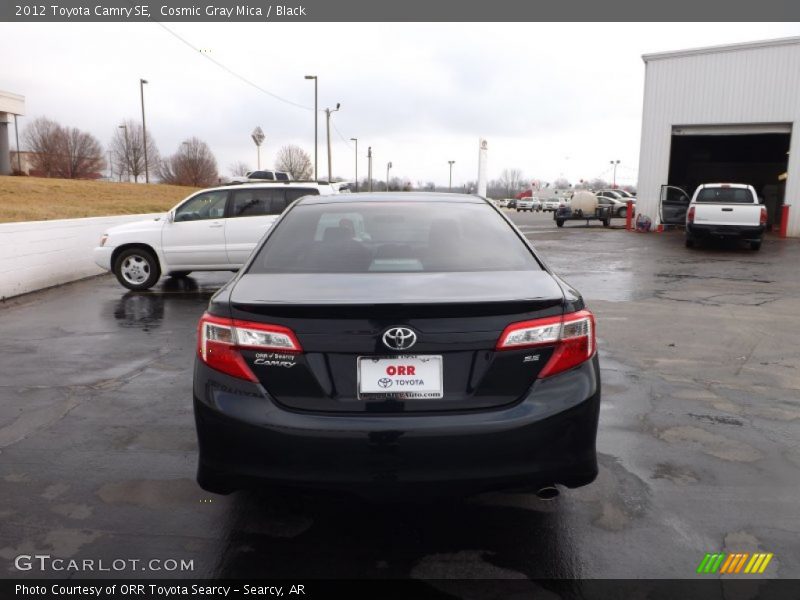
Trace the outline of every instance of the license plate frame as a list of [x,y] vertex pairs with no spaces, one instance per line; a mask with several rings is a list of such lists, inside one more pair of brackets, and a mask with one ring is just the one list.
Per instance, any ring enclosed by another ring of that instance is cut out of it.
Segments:
[[[358,356],[356,362],[357,388],[357,396],[359,400],[438,400],[444,397],[444,382],[443,373],[444,359],[443,355],[384,355],[380,356]],[[391,386],[378,390],[376,385],[369,384],[376,374],[363,372],[362,365],[368,361],[377,369],[390,362],[405,362],[407,366],[424,367],[425,374],[417,376],[416,371],[414,376],[404,375],[384,376],[385,379],[392,381]],[[398,381],[420,376],[427,378],[432,375],[438,380],[438,385],[425,384],[421,386],[406,387],[401,391],[383,391],[396,386]],[[365,386],[369,391],[364,391]]]

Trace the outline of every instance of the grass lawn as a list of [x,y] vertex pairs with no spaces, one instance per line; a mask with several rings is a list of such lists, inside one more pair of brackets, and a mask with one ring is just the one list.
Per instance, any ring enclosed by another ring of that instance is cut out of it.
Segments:
[[170,208],[198,188],[157,184],[141,184],[77,180],[5,176],[0,178],[0,222],[13,222],[161,212]]

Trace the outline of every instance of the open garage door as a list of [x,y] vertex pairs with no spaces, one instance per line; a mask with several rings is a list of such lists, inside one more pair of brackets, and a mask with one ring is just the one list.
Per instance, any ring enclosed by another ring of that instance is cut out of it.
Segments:
[[673,126],[668,185],[681,188],[691,195],[699,184],[720,182],[749,184],[754,187],[761,201],[768,208],[768,225],[776,224],[780,216],[780,207],[784,202],[785,179],[788,163],[788,154],[792,130],[790,124],[707,125]]

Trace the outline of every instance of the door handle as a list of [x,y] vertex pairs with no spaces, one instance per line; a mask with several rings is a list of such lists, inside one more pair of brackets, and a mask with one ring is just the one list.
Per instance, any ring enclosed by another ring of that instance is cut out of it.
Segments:
[[220,223],[217,223],[209,225],[209,228],[220,228],[224,226],[224,224]]
[[733,208],[722,208],[721,210],[724,212],[732,212],[733,210]]

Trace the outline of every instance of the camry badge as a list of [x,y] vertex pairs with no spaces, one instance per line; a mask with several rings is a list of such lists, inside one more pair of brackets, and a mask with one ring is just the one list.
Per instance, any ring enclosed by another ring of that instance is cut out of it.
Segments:
[[387,330],[383,335],[382,340],[385,346],[393,350],[405,350],[410,348],[417,342],[417,336],[411,329],[403,327],[395,327]]

